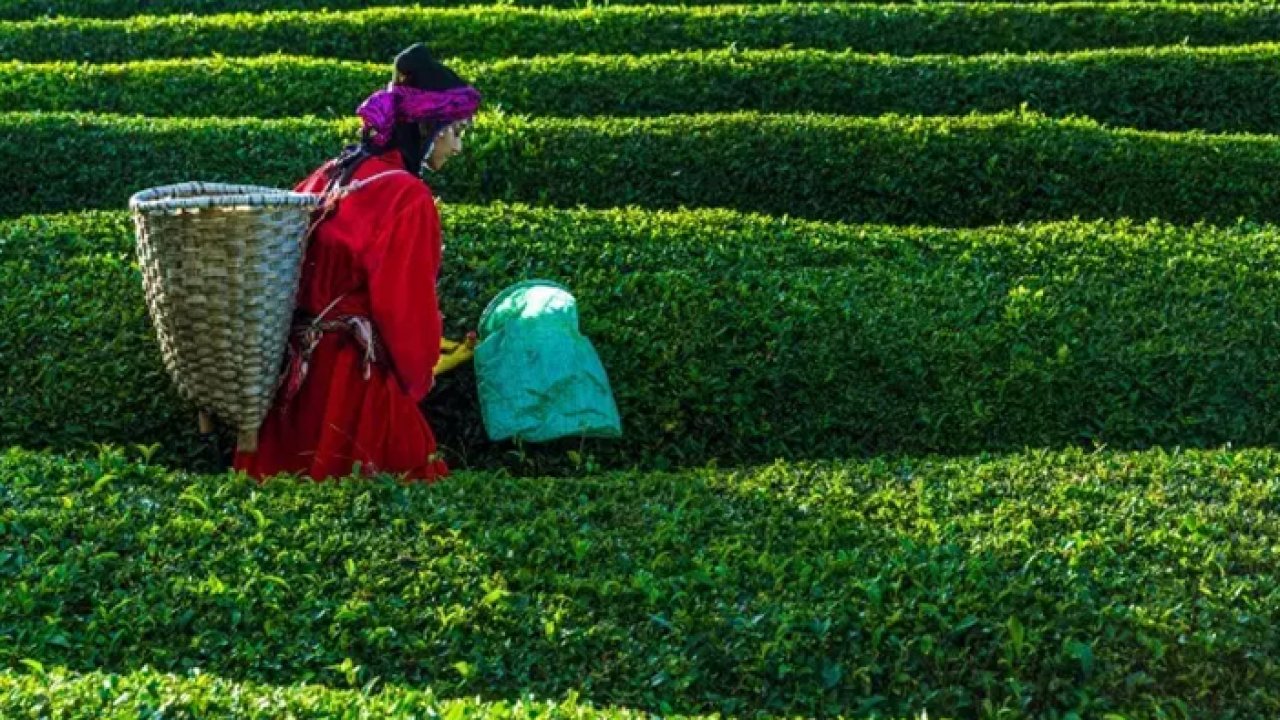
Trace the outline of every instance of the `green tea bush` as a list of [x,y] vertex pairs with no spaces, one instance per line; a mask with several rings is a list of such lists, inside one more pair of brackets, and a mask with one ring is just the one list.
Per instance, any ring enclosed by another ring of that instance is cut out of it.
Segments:
[[[542,116],[614,115],[635,116],[750,110],[773,112],[808,111],[866,116],[895,112],[928,115],[959,115],[1026,107],[1055,116],[1084,115],[1102,122],[1150,129],[1269,132],[1280,130],[1280,111],[1273,99],[1280,90],[1280,45],[1230,48],[1113,50],[1057,54],[901,58],[820,51],[710,51],[638,56],[564,56],[456,64],[457,69],[481,89],[489,104],[511,112]],[[0,64],[0,106],[16,110],[89,111],[164,116],[349,117],[369,93],[386,83],[385,65],[279,56],[258,58],[149,61],[125,64]]]
[[[371,5],[410,5],[421,8],[421,3],[393,3],[387,0],[270,0],[9,0],[0,10],[0,20],[18,20],[55,16],[123,18],[139,15],[176,14],[205,14],[235,12],[261,12],[287,10],[328,10],[361,9]],[[500,3],[489,0],[435,0],[430,7],[449,6],[465,7],[490,4],[536,7],[581,7],[589,4],[579,0],[504,0]],[[599,7],[635,5],[720,5],[720,0],[606,0]],[[1007,0],[1005,4],[1021,4],[1044,5],[1056,2],[1076,2],[1072,0]],[[1184,4],[1209,3],[1221,0],[1180,0]],[[982,4],[996,4],[986,0],[957,0]],[[894,0],[862,0],[871,3],[888,3]],[[1137,2],[1166,2],[1170,0],[1137,0]],[[766,2],[781,0],[762,0]]]
[[[1087,120],[1056,120],[1033,114],[930,118],[888,116],[877,118],[742,113],[653,118],[529,119],[484,115],[462,156],[434,183],[444,199],[469,202],[516,201],[562,206],[716,207],[829,220],[958,226],[1068,218],[1160,218],[1178,222],[1280,219],[1280,140],[1270,136],[1210,136],[1107,129]],[[0,163],[19,170],[0,176],[0,216],[79,209],[122,208],[132,193],[149,186],[199,179],[283,186],[293,184],[357,134],[351,120],[157,119],[69,114],[11,113],[0,115]]]
[[[429,687],[441,697],[562,698],[576,690],[590,704],[666,714],[717,712],[732,715],[955,717],[1257,717],[1280,713],[1280,592],[1276,591],[1280,456],[1271,451],[1021,454],[999,458],[850,461],[673,474],[613,473],[569,481],[463,473],[429,488],[378,481],[327,483],[268,482],[178,473],[109,448],[78,460],[13,451],[0,456],[0,662],[40,677],[59,665],[73,672],[132,674],[144,668],[186,674],[196,667],[220,679],[181,683],[152,675],[135,697],[103,683],[82,699],[150,709],[152,697],[224,708],[235,698],[216,689],[230,682],[315,687],[312,703],[347,699],[392,709],[404,695],[395,689],[358,699],[339,688]],[[308,707],[294,690],[258,696],[276,707]],[[13,678],[0,679],[0,702],[14,708]]]
[[650,717],[637,711],[610,708],[597,709],[577,701],[572,694],[558,702],[527,697],[512,701],[485,702],[475,698],[441,699],[429,690],[383,686],[355,689],[332,688],[316,684],[278,686],[230,681],[198,671],[180,674],[141,670],[124,675],[99,672],[75,673],[56,668],[46,668],[35,660],[26,672],[0,671],[0,712],[6,717],[56,717],[62,720],[94,720],[143,717],[188,718],[216,717],[237,720],[330,720],[334,718],[378,718],[382,720],[418,720],[427,716],[456,720],[639,720]]
[[[434,9],[442,6],[464,8],[490,5],[507,6],[576,8],[590,4],[579,0],[435,0],[429,3],[415,2],[392,2],[388,0],[9,0],[0,10],[0,20],[21,20],[50,17],[127,18],[138,16],[181,14],[207,15],[234,12],[261,13],[275,11],[319,11],[358,10],[373,6],[392,5],[417,9]],[[720,0],[607,0],[598,7],[637,5],[720,5]],[[1211,0],[1181,0],[1185,2],[1207,2]],[[872,2],[890,2],[894,0],[868,0]],[[967,0],[979,3],[987,0]],[[1029,0],[1011,0],[1015,2],[1025,2]],[[766,2],[781,0],[762,0]]]
[[[1268,409],[1280,401],[1280,359],[1270,332],[1280,321],[1280,230],[1273,226],[1191,227],[1152,223],[1056,223],[969,231],[834,225],[723,212],[561,211],[501,205],[445,208],[446,255],[440,290],[449,333],[473,329],[487,300],[512,281],[542,276],[567,283],[582,304],[583,326],[604,359],[624,418],[624,439],[589,443],[585,453],[604,466],[663,468],[892,452],[947,453],[1073,445],[1141,448],[1156,445],[1266,444],[1280,441],[1280,423]],[[192,412],[173,397],[145,314],[139,274],[130,261],[132,227],[122,212],[6,222],[0,232],[0,325],[0,444],[79,449],[92,442],[159,443],[178,463],[201,457]],[[428,411],[455,466],[570,471],[563,446],[514,448],[486,442],[476,410],[470,371],[443,381]]]
[[1280,37],[1280,7],[1267,3],[1202,4],[1101,2],[1060,4],[1020,3],[935,3],[865,4],[827,3],[716,5],[708,7],[619,6],[555,10],[511,7],[436,8],[378,8],[345,12],[300,12],[244,13],[206,16],[182,15],[111,20],[75,18],[0,24],[0,58],[33,61],[117,62],[144,59],[263,55],[277,52],[388,63],[407,44],[427,40],[442,57],[491,58],[560,54],[645,54],[672,50],[806,48],[906,55],[934,53],[966,54],[1177,45],[1225,45],[1274,41]]

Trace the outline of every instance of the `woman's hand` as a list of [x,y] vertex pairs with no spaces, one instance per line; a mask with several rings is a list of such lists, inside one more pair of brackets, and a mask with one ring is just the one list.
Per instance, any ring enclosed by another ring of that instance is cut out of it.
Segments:
[[447,372],[472,359],[477,341],[476,332],[469,332],[461,342],[445,338],[441,338],[441,349],[440,358],[433,371],[433,375],[437,376]]

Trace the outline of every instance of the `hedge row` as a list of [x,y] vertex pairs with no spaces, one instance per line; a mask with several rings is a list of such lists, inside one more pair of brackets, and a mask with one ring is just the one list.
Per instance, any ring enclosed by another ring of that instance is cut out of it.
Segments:
[[164,673],[143,669],[120,675],[95,671],[78,673],[56,668],[47,668],[37,661],[23,668],[28,672],[0,671],[0,714],[8,718],[54,717],[63,720],[90,720],[144,718],[198,719],[214,717],[232,720],[332,720],[336,718],[377,718],[381,720],[419,720],[423,718],[447,718],[451,720],[638,720],[649,716],[625,709],[595,709],[571,697],[559,702],[526,698],[514,701],[485,702],[477,699],[441,699],[428,690],[378,686],[370,690],[332,688],[316,684],[277,686],[232,681],[197,671],[182,674]]
[[[412,5],[423,8],[423,3],[394,3],[389,0],[48,0],[8,0],[0,9],[0,20],[22,20],[49,17],[122,18],[143,15],[178,14],[202,14],[299,10],[358,10],[373,5]],[[492,3],[512,6],[577,8],[590,4],[580,0],[461,0],[433,0],[425,5],[433,7],[448,6],[467,7]],[[598,7],[637,5],[676,5],[693,6],[722,4],[722,0],[605,0]],[[1073,3],[1079,0],[1006,0],[1003,4],[1048,5],[1056,3]],[[1222,0],[1179,0],[1180,4],[1216,3]],[[947,0],[953,2],[991,4],[990,0]],[[890,3],[898,0],[862,0],[863,4]],[[1145,2],[1167,2],[1171,0],[1136,0],[1133,4]],[[782,0],[762,0],[776,3]]]
[[[8,0],[0,9],[0,20],[25,20],[54,17],[127,19],[136,16],[187,14],[206,15],[240,12],[258,13],[278,11],[321,11],[360,10],[372,6],[393,5],[418,9],[433,9],[443,7],[467,8],[488,5],[532,7],[578,8],[590,4],[581,0],[439,0],[405,2],[393,2],[389,0]],[[604,0],[599,7],[638,5],[678,5],[693,6],[722,4],[722,0]],[[1218,0],[1180,0],[1184,2],[1213,2]],[[1012,0],[1012,2],[1042,2],[1046,0]],[[893,2],[897,0],[862,0],[866,2]],[[989,0],[959,0],[973,2],[985,2]],[[1069,0],[1048,0],[1048,2],[1065,2]],[[777,2],[782,0],[762,0]]]
[[1280,39],[1280,7],[1267,3],[1210,4],[1104,3],[1063,4],[867,4],[729,5],[710,7],[621,7],[568,10],[541,10],[504,7],[459,9],[385,8],[339,13],[286,13],[145,17],[121,21],[72,19],[0,25],[0,58],[39,61],[76,60],[110,62],[174,57],[251,56],[277,52],[389,63],[394,54],[410,43],[427,39],[442,57],[493,58],[571,53],[640,54],[682,49],[759,48],[792,47],[896,54],[1061,51],[1095,48],[1177,45],[1231,45]]
[[[1280,45],[1233,48],[1099,51],[1056,55],[900,58],[819,51],[715,51],[643,56],[565,56],[458,65],[458,69],[482,89],[488,102],[511,112],[550,116],[607,115],[621,116],[747,110],[778,112],[803,111],[871,116],[892,112],[939,115],[1008,110],[1023,105],[1054,116],[1086,115],[1102,122],[1153,129],[1272,132],[1280,128]],[[349,117],[368,94],[387,80],[383,65],[279,56],[262,58],[153,61],[112,65],[61,63],[0,65],[0,106],[16,110],[89,111],[166,116],[250,116],[267,118],[309,115]]]
[[15,668],[25,659],[78,671],[129,673],[146,666],[178,674],[197,668],[236,683],[429,686],[441,696],[562,698],[575,689],[591,704],[660,713],[721,712],[737,718],[756,715],[962,717],[1258,717],[1280,713],[1280,611],[1277,490],[1280,456],[1274,452],[1031,453],[1002,458],[873,461],[666,474],[615,473],[567,482],[464,473],[428,489],[386,482],[274,483],[176,474],[109,449],[79,461],[12,451],[0,457],[0,533],[8,550],[0,559],[0,662]]
[[[739,113],[655,118],[533,119],[483,116],[463,155],[436,182],[443,197],[457,201],[524,200],[549,205],[607,207],[640,204],[653,208],[707,206],[818,219],[967,226],[1038,219],[1128,217],[1189,221],[1280,218],[1280,141],[1272,136],[1209,136],[1109,130],[1087,120],[1055,120],[1029,113],[957,118],[880,117],[874,118]],[[145,187],[194,179],[290,186],[357,134],[351,120],[155,119],[69,114],[13,113],[0,115],[0,165],[21,170],[0,175],[0,216],[67,210],[124,207],[130,194]]]
[[[505,285],[529,277],[557,278],[573,289],[582,306],[584,330],[596,345],[609,371],[624,419],[624,439],[587,445],[596,465],[662,468],[894,452],[966,452],[1080,444],[1125,447],[1279,442],[1280,363],[1272,331],[1280,321],[1280,228],[1182,228],[1160,224],[1065,223],[965,231],[841,226],[713,212],[672,213],[563,211],[502,206],[448,207],[445,218],[448,250],[440,291],[450,333],[473,328],[486,302]],[[131,228],[124,214],[91,214],[5,223],[0,268],[0,375],[0,444],[77,449],[91,442],[162,443],[172,461],[202,466],[191,411],[175,399],[158,357],[129,250]],[[474,381],[468,370],[443,382],[427,408],[455,465],[571,472],[562,445],[528,448],[524,454],[485,441],[475,406]]]
[[[1211,136],[1114,130],[1086,120],[1059,120],[1026,113],[950,118],[857,118],[742,113],[659,118],[527,119],[484,115],[465,152],[435,183],[443,197],[456,201],[527,201],[560,206],[710,206],[808,218],[865,222],[970,225],[1066,218],[1162,218],[1182,222],[1280,219],[1280,140],[1273,136]],[[288,186],[357,136],[353,120],[153,119],[81,114],[0,113],[0,164],[23,170],[0,176],[0,217],[65,210],[123,208],[130,194],[148,186],[198,179]]]

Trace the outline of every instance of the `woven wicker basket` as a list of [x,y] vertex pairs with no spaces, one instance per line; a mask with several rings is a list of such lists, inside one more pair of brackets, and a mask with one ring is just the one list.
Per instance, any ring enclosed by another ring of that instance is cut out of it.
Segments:
[[181,395],[201,410],[201,430],[210,430],[210,413],[238,430],[240,450],[255,451],[258,432],[272,401],[277,385],[294,307],[306,241],[313,213],[325,196],[290,192],[264,187],[193,182],[153,188],[134,194],[129,204],[136,225],[138,254],[149,311],[157,333],[163,360]]

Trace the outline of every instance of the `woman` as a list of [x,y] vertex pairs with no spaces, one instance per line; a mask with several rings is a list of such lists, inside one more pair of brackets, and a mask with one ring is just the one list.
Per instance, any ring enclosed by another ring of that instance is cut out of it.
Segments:
[[420,43],[396,56],[392,83],[366,100],[357,111],[364,124],[363,139],[296,186],[298,191],[322,193],[350,187],[351,192],[322,211],[307,252],[298,297],[298,312],[290,342],[288,370],[260,432],[257,452],[237,452],[233,466],[259,479],[281,473],[297,473],[317,480],[359,473],[385,472],[431,482],[449,473],[419,404],[431,389],[441,353],[442,323],[435,290],[442,249],[439,218],[432,193],[419,176],[422,167],[437,171],[462,148],[462,133],[479,106],[480,94],[430,55]]

